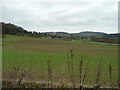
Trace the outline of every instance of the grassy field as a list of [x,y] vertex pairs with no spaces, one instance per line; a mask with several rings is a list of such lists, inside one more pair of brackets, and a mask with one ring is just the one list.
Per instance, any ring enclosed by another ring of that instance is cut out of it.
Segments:
[[100,61],[102,58],[102,63],[100,80],[99,83],[104,86],[105,85],[109,84],[108,81],[110,81],[109,74],[109,65],[111,61],[112,67],[112,83],[114,83],[117,81],[118,77],[118,45],[116,44],[112,44],[96,43],[88,41],[81,41],[77,40],[71,41],[57,39],[39,38],[33,38],[27,37],[15,36],[7,35],[3,40],[2,47],[3,45],[3,56],[2,54],[3,61],[2,59],[3,67],[3,77],[6,78],[7,78],[8,73],[13,69],[13,66],[20,67],[21,70],[26,70],[30,68],[31,68],[32,77],[34,77],[34,79],[33,81],[41,80],[40,76],[42,72],[45,81],[46,80],[47,70],[47,63],[48,59],[49,59],[51,63],[52,73],[53,73],[52,76],[54,82],[60,82],[60,79],[65,80],[65,82],[70,82],[68,78],[69,76],[67,64],[67,56],[71,57],[70,56],[70,49],[73,48],[73,71],[74,75],[75,83],[79,83],[79,65],[82,58],[83,57],[83,73],[85,72],[85,68],[88,62],[89,62],[87,75],[86,76],[85,83],[86,85],[90,85],[95,84],[96,75],[99,67]]

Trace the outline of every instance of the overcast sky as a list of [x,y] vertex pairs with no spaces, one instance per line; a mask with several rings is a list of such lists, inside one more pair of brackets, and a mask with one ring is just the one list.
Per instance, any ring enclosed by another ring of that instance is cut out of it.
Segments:
[[0,7],[2,7],[2,21],[9,23],[12,23],[16,25],[20,26],[29,31],[47,32],[52,31],[56,31],[54,32],[61,31],[72,33],[74,33],[84,31],[94,31],[110,33],[117,33],[118,31],[118,3],[116,2],[66,2],[68,3],[64,2],[29,2],[5,2],[1,4],[0,3]]

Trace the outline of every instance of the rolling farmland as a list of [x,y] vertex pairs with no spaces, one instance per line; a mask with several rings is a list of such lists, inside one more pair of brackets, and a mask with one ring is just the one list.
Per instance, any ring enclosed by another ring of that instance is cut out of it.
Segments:
[[[3,61],[2,59],[3,67],[3,79],[11,79],[10,76],[12,74],[16,74],[12,76],[16,76],[11,80],[13,80],[19,77],[19,74],[17,74],[24,71],[28,71],[23,81],[29,81],[38,82],[36,81],[48,82],[64,84],[64,87],[67,87],[67,85],[73,87],[73,83],[77,87],[83,80],[80,79],[80,75],[83,78],[85,76],[83,85],[88,85],[88,87],[92,86],[96,86],[94,85],[97,84],[97,76],[99,76],[98,84],[99,84],[104,87],[116,85],[116,83],[118,79],[118,44],[96,43],[88,41],[74,40],[69,41],[69,40],[56,39],[52,39],[44,37],[38,38],[26,37],[10,35],[7,35],[3,40],[2,47],[3,45],[3,57],[2,55]],[[16,72],[15,69],[18,73],[15,73]]]

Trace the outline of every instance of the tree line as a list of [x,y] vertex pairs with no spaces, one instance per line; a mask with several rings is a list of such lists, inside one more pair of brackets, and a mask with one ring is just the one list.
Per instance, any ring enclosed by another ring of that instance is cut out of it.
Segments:
[[23,28],[13,24],[9,23],[0,22],[0,23],[2,26],[2,38],[4,38],[6,34],[11,35],[25,36],[34,37],[41,37],[56,38],[62,39],[73,40],[89,40],[95,42],[111,43],[113,43],[120,44],[120,38],[119,40],[120,36],[120,33],[113,34],[99,35],[101,36],[97,35],[87,36],[88,37],[84,36],[83,36],[72,34],[67,33],[63,32],[56,32],[54,35],[54,32],[44,32],[44,33],[33,31],[28,31],[24,29]]

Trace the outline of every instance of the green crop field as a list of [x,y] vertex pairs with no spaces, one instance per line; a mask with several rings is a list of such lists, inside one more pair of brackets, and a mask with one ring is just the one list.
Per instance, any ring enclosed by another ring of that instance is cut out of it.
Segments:
[[27,69],[31,68],[32,77],[34,78],[34,81],[39,80],[41,80],[40,76],[42,72],[43,75],[44,73],[44,80],[48,80],[45,77],[47,74],[47,61],[50,60],[52,71],[52,77],[54,82],[59,82],[61,78],[66,82],[70,82],[68,78],[69,76],[67,63],[68,57],[71,58],[70,55],[71,55],[70,50],[72,47],[73,49],[73,68],[75,83],[79,83],[79,66],[81,59],[83,62],[82,67],[83,65],[83,72],[81,73],[84,73],[88,62],[89,62],[88,67],[88,69],[85,80],[85,84],[89,85],[94,84],[95,84],[95,81],[100,62],[102,59],[101,74],[99,82],[102,86],[106,85],[110,83],[106,83],[110,80],[109,75],[109,65],[111,61],[112,69],[112,81],[113,83],[117,82],[118,76],[118,45],[116,44],[112,44],[96,43],[88,41],[80,41],[78,40],[70,41],[58,39],[52,39],[41,37],[43,38],[38,38],[24,37],[18,36],[6,35],[6,36],[3,40],[2,44],[3,48],[2,54],[3,76],[5,79],[8,77],[8,73],[15,67],[20,67],[21,70],[29,70]]

